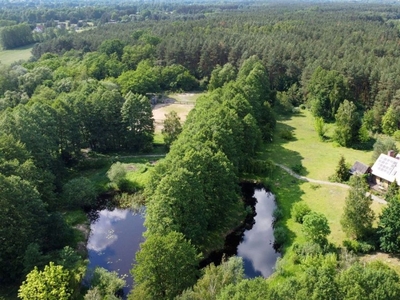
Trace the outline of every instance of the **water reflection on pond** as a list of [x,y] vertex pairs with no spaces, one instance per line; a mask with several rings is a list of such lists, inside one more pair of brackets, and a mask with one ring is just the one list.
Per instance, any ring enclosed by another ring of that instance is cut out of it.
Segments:
[[95,222],[91,224],[91,232],[87,246],[89,257],[89,263],[88,268],[93,269],[98,266],[105,268],[110,271],[117,271],[120,276],[126,276],[127,286],[123,289],[126,296],[132,287],[132,279],[129,272],[132,267],[132,263],[136,252],[138,251],[140,243],[144,241],[142,234],[145,230],[143,224],[144,218],[142,213],[134,213],[126,209],[120,209],[108,210],[100,210],[98,218]]
[[[245,224],[227,237],[224,250],[212,253],[209,258],[202,262],[203,267],[212,262],[219,264],[223,256],[237,255],[243,258],[246,277],[252,278],[258,276],[269,277],[273,272],[276,261],[280,254],[275,252],[273,245],[273,212],[276,207],[274,195],[261,188],[257,188],[252,185],[242,186],[242,190],[246,204],[255,206],[255,214],[248,217]],[[89,255],[89,269],[93,269],[98,266],[105,268],[110,271],[117,271],[120,276],[126,276],[127,285],[124,289],[125,296],[130,292],[133,282],[130,273],[135,255],[144,239],[142,235],[145,230],[143,225],[144,219],[144,210],[135,213],[126,209],[115,209],[109,208],[97,211],[94,215],[96,220],[91,225],[91,232],[87,247]]]
[[245,230],[243,240],[239,245],[237,249],[237,255],[243,258],[246,276],[252,278],[258,276],[269,277],[273,272],[276,261],[280,254],[276,252],[273,246],[273,230],[272,226],[273,218],[272,214],[276,207],[274,195],[265,191],[264,189],[256,189],[253,196],[257,199],[256,208],[255,206],[256,214],[253,227],[249,230]]
[[235,255],[239,256],[243,258],[245,275],[249,278],[253,278],[259,276],[268,277],[273,273],[277,258],[281,255],[274,250],[273,223],[273,212],[276,207],[275,199],[274,195],[263,188],[252,183],[242,183],[242,193],[246,204],[253,207],[254,214],[248,216],[244,224],[228,235],[225,241],[224,249],[213,252],[205,259],[201,263],[202,268],[211,263],[220,264],[223,257],[229,257]]

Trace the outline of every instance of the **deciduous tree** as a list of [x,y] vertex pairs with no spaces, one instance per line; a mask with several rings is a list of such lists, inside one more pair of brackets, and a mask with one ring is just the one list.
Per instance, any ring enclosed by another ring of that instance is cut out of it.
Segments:
[[193,245],[184,238],[183,234],[175,232],[171,232],[166,235],[150,234],[142,245],[140,250],[136,255],[136,263],[131,272],[134,277],[135,286],[129,299],[137,299],[138,293],[142,293],[139,299],[172,299],[189,287],[195,283],[198,275],[198,265],[199,257]]

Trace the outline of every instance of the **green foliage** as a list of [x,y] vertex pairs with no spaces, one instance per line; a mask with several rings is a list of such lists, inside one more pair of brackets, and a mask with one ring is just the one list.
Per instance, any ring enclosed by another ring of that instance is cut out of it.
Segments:
[[390,106],[386,112],[382,119],[382,132],[388,135],[393,135],[399,128],[398,129],[398,124],[400,120],[400,117],[398,113],[394,108],[393,106]]
[[396,197],[391,199],[389,203],[383,210],[379,220],[377,233],[378,233],[380,245],[380,249],[385,252],[392,253],[396,253],[400,252],[400,222],[399,218],[400,208],[400,200]]
[[239,257],[232,257],[222,263],[219,267],[212,264],[206,267],[202,270],[203,274],[193,287],[183,292],[182,295],[176,298],[178,300],[207,300],[218,299],[221,292],[226,287],[231,284],[236,285],[242,281],[244,277],[243,260]]
[[39,242],[41,247],[44,241],[44,237],[46,233],[45,223],[48,218],[44,203],[40,199],[38,192],[30,183],[18,177],[14,176],[6,177],[0,174],[0,192],[1,190],[0,204],[3,209],[0,210],[0,237],[2,241],[0,244],[0,277],[5,279],[12,280],[16,279],[21,274],[23,267],[23,263],[22,259],[28,246],[32,243]]
[[187,288],[191,286],[195,283],[198,272],[197,266],[199,258],[193,245],[184,238],[183,234],[172,231],[166,235],[162,235],[152,234],[148,236],[144,243],[141,244],[141,249],[136,255],[136,263],[132,271],[132,275],[134,276],[135,286],[129,299],[139,299],[138,296],[146,296],[146,299],[172,299],[181,293]]
[[318,67],[314,72],[307,86],[308,92],[308,100],[311,106],[311,109],[315,117],[322,117],[324,121],[332,120],[335,116],[341,104],[345,100],[348,93],[348,84],[346,78],[337,71],[333,70],[329,71],[322,68]]
[[33,39],[32,32],[30,26],[26,23],[22,23],[16,25],[6,26],[0,29],[0,39],[1,45],[3,49],[12,49],[18,47],[27,45],[33,43]]
[[314,126],[317,133],[320,139],[321,140],[323,141],[324,140],[327,129],[325,122],[324,124],[324,119],[321,117],[316,117],[315,119]]
[[236,284],[231,284],[224,288],[220,294],[216,299],[221,300],[251,300],[266,299],[270,299],[271,296],[269,292],[267,280],[261,277],[256,277],[255,279],[249,280],[250,279],[240,281]]
[[179,117],[175,111],[172,111],[167,114],[165,114],[164,126],[162,130],[162,134],[164,139],[164,143],[168,149],[171,145],[174,140],[175,141],[182,130],[182,128]]
[[112,39],[114,40],[107,40],[103,41],[99,47],[98,51],[102,53],[104,53],[108,56],[111,56],[112,54],[116,54],[119,60],[122,56],[123,55],[124,45],[121,41],[117,39]]
[[306,203],[302,202],[296,202],[293,206],[291,210],[291,214],[295,221],[301,224],[303,223],[304,219],[305,216],[311,212],[311,210]]
[[126,181],[126,177],[127,171],[124,165],[120,162],[117,162],[113,164],[107,172],[107,176],[111,182],[117,185],[117,187],[118,187]]
[[148,151],[152,148],[152,144],[154,132],[154,121],[152,113],[150,101],[144,96],[143,96],[129,92],[125,97],[125,101],[121,109],[122,122],[123,122],[125,128],[127,149],[141,151]]
[[284,227],[279,225],[274,228],[274,244],[277,249],[282,248],[283,244],[287,241],[288,235],[287,229]]
[[78,177],[80,178],[75,178],[67,182],[63,187],[62,197],[64,205],[69,208],[74,209],[79,207],[90,206],[94,204],[96,200],[97,193],[94,185],[92,181],[85,177]]
[[350,178],[349,167],[346,163],[344,156],[342,155],[335,170],[335,174],[329,178],[333,181],[336,182],[347,182],[349,179]]
[[40,271],[36,268],[29,273],[19,289],[18,297],[24,300],[40,300],[44,299],[53,300],[68,300],[72,294],[71,288],[69,286],[70,276],[70,272],[62,267],[63,266],[56,265],[51,261],[50,264],[46,266],[43,271]]
[[327,218],[322,214],[320,214],[315,212],[311,212],[303,217],[303,225],[302,230],[309,241],[316,243],[320,245],[325,245],[327,242],[327,237],[331,232],[329,227]]
[[399,278],[395,271],[391,269],[382,263],[376,262],[377,263],[367,264],[356,263],[348,269],[341,273],[338,277],[338,282],[343,299],[351,299],[349,298],[358,299],[398,299],[400,296],[400,289]]
[[219,65],[217,65],[211,74],[210,80],[208,85],[208,89],[211,91],[221,87],[226,83],[227,83],[236,79],[236,72],[237,72],[235,68],[231,63],[227,63],[222,67]]
[[39,245],[36,243],[33,243],[29,244],[25,252],[23,259],[23,264],[24,268],[23,272],[25,275],[27,274],[35,268],[33,267],[39,267],[37,268],[42,269],[49,262],[50,258],[48,255],[43,255],[42,251],[40,249]]
[[286,130],[281,130],[279,134],[281,138],[282,138],[289,141],[292,140],[293,140],[294,137],[292,131],[288,130],[284,129]]
[[369,253],[375,250],[375,249],[374,245],[372,245],[366,242],[354,240],[344,240],[343,242],[343,246],[349,251],[358,254],[364,254]]
[[397,184],[396,180],[390,184],[389,185],[384,197],[387,202],[389,202],[393,200],[397,200],[398,196],[399,196],[400,192],[399,186]]
[[[120,299],[116,297],[117,293],[121,291],[126,284],[125,280],[119,277],[117,272],[110,272],[105,269],[97,266],[91,275],[90,285],[90,289],[86,295],[85,294],[85,299],[116,299]],[[94,295],[97,295],[98,298],[95,298]]]
[[344,101],[339,107],[335,115],[336,123],[336,128],[334,134],[334,140],[339,143],[339,145],[346,147],[352,146],[358,139],[358,134],[360,126],[360,122],[358,114],[356,110],[356,107],[353,102],[349,102],[348,100],[344,100]]
[[379,155],[383,153],[387,154],[389,150],[394,150],[396,154],[398,151],[395,140],[393,138],[385,136],[378,136],[377,140],[376,141],[373,146],[374,151],[372,156],[372,160],[375,161],[378,159]]
[[371,232],[374,219],[374,213],[370,207],[372,201],[371,197],[366,195],[368,189],[368,185],[363,177],[355,175],[351,177],[350,182],[351,187],[345,201],[344,213],[341,218],[341,223],[343,230],[347,235],[356,239],[361,239],[367,236]]

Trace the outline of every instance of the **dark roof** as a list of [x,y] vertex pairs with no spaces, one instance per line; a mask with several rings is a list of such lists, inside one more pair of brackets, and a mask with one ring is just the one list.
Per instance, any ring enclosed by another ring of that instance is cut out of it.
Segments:
[[362,163],[358,161],[357,160],[351,168],[350,171],[351,174],[366,174],[369,170],[370,167],[369,166]]

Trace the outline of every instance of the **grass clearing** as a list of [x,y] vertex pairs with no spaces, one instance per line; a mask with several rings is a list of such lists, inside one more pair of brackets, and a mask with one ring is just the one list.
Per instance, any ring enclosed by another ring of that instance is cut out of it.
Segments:
[[199,97],[206,94],[207,93],[201,92],[193,92],[189,93],[178,93],[168,94],[168,98],[172,99],[178,102],[179,103],[190,103],[195,104],[195,103]]
[[[277,128],[272,143],[266,146],[266,150],[262,155],[267,158],[293,169],[302,165],[301,175],[314,179],[328,181],[328,177],[333,174],[342,154],[345,158],[347,163],[352,164],[357,160],[367,164],[371,162],[372,151],[366,151],[337,147],[331,142],[320,141],[314,128],[314,120],[309,111],[301,111],[301,113],[287,118],[281,117],[277,123]],[[331,231],[328,239],[337,246],[341,246],[346,236],[341,227],[340,221],[348,192],[348,189],[341,187],[307,182],[296,179],[281,169],[277,167],[271,175],[272,190],[275,195],[279,206],[284,214],[284,219],[280,222],[288,231],[288,237],[285,247],[290,257],[290,247],[295,242],[301,243],[305,241],[301,224],[295,222],[291,217],[291,209],[294,203],[301,201],[305,202],[312,210],[323,214],[327,217]],[[286,140],[280,136],[280,131],[290,130],[295,137],[291,140]],[[384,205],[374,201],[371,207],[378,217]]]
[[[370,164],[373,150],[364,151],[336,146],[331,142],[321,142],[314,128],[314,120],[309,111],[301,111],[300,113],[286,118],[282,118],[278,119],[277,127],[272,144],[268,145],[265,155],[265,157],[271,159],[276,162],[283,164],[290,168],[301,165],[304,167],[302,175],[315,179],[326,180],[333,174],[342,154],[347,163],[351,165],[357,160],[366,164]],[[295,137],[291,140],[284,140],[279,133],[286,130],[291,131]]]
[[10,65],[15,62],[22,60],[28,60],[32,56],[31,51],[34,45],[30,45],[8,50],[1,50],[0,53],[0,62],[5,65]]

